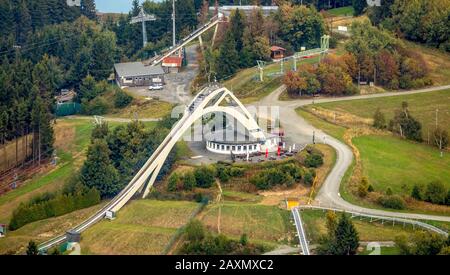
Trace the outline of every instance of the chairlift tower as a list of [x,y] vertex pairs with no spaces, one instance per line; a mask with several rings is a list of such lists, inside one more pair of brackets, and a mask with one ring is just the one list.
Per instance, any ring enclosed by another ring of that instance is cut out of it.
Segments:
[[141,23],[142,25],[143,43],[144,48],[147,44],[147,37],[146,26],[145,22],[150,21],[155,21],[156,19],[157,18],[153,15],[150,15],[146,14],[142,6],[139,14],[131,19],[131,24]]

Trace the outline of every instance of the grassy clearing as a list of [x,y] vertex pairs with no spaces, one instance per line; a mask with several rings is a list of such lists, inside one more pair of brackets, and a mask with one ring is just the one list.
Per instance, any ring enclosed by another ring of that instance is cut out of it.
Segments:
[[39,243],[45,241],[65,232],[66,231],[80,223],[91,215],[103,206],[103,203],[95,206],[77,211],[61,216],[44,220],[34,222],[26,225],[15,231],[7,232],[6,237],[0,239],[0,255],[10,251],[21,254],[26,252],[25,251],[29,241],[32,240]]
[[[439,153],[435,148],[422,144],[413,143],[391,136],[363,136],[353,139],[353,142],[358,149],[361,155],[362,167],[362,174],[368,177],[370,183],[374,187],[376,191],[384,192],[389,186],[394,193],[409,196],[414,184],[426,184],[433,180],[440,180],[449,186],[449,170],[445,167],[450,167],[450,156],[444,153],[444,158],[440,158]],[[387,210],[379,205],[372,201],[362,199],[356,196],[350,191],[351,177],[357,164],[354,161],[345,174],[340,187],[340,194],[348,202],[366,207]],[[323,130],[341,141],[345,143],[343,136],[345,128],[325,121],[304,110],[300,109],[296,111],[314,126]],[[412,212],[441,215],[450,213],[448,207],[429,204],[424,202],[408,201],[408,210],[403,210],[403,212]]]
[[377,108],[380,108],[388,120],[394,117],[395,110],[400,109],[403,101],[408,102],[410,113],[422,123],[424,139],[427,140],[427,134],[428,130],[432,131],[434,129],[436,122],[436,109],[439,109],[438,118],[439,124],[450,132],[450,90],[444,90],[433,92],[400,96],[356,100],[326,103],[316,104],[320,107],[341,112],[347,112],[360,117],[367,118],[372,118]]
[[352,6],[346,6],[348,7],[343,7],[327,10],[327,14],[328,13],[334,16],[353,16],[354,10]]
[[364,136],[353,139],[353,142],[358,148],[360,152],[364,170],[364,174],[368,176],[370,182],[377,191],[385,191],[389,186],[395,194],[409,195],[414,184],[426,184],[432,181],[441,181],[450,189],[450,154],[445,154],[441,159],[438,150],[428,146],[405,141],[395,137],[383,136]]
[[173,104],[164,101],[154,100],[136,100],[139,101],[135,103],[110,115],[108,115],[105,117],[134,119],[136,116],[141,119],[148,118],[160,118],[166,115],[170,114],[174,106]]
[[182,201],[137,200],[131,202],[118,213],[118,217],[113,221],[102,221],[89,229],[82,235],[81,246],[83,254],[161,254],[161,253],[177,229],[187,222],[192,212],[198,207],[197,203]]
[[[369,220],[360,220],[358,217],[352,220],[358,232],[361,241],[394,241],[396,237],[413,233],[414,229],[410,226],[397,225],[393,226],[392,224],[370,223]],[[318,241],[321,235],[327,233],[326,224],[326,212],[318,210],[305,210],[301,212],[302,219],[305,225],[305,230],[309,240],[314,243]]]
[[314,115],[308,112],[304,109],[299,107],[296,111],[298,115],[302,117],[315,127],[322,130],[326,133],[343,142],[344,142],[344,134],[346,130],[344,127],[335,125],[317,117]]
[[218,216],[220,210],[220,232],[228,236],[237,238],[245,233],[249,238],[250,241],[269,243],[273,245],[280,244],[289,244],[294,238],[292,225],[290,222],[290,212],[274,206],[259,205],[250,203],[228,202],[221,204],[217,204],[211,205],[206,208],[202,217],[202,221],[211,231],[218,232]]
[[254,194],[225,189],[222,194],[225,201],[231,201],[244,202],[253,203],[257,203],[261,201],[262,197]]

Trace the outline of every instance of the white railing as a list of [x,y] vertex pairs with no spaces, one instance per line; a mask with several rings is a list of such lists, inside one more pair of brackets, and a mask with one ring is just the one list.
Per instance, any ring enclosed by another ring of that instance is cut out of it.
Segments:
[[297,230],[297,232],[299,239],[299,243],[303,253],[303,255],[310,255],[310,253],[308,243],[305,232],[302,222],[300,214],[298,210],[298,208],[294,207],[291,211],[294,219]]
[[300,209],[306,209],[319,210],[339,212],[344,212],[352,215],[352,217],[364,217],[369,218],[373,221],[378,220],[384,221],[401,224],[409,224],[413,226],[413,227],[417,226],[436,233],[443,235],[447,237],[449,233],[437,227],[427,223],[411,219],[393,217],[391,216],[376,215],[359,211],[344,210],[328,206],[318,205],[320,206],[314,205],[301,205],[297,207]]

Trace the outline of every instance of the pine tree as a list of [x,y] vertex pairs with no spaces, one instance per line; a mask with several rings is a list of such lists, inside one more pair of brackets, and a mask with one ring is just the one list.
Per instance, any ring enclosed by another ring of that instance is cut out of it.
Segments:
[[33,86],[32,90],[34,91],[35,97],[33,103],[33,107],[31,115],[31,122],[32,130],[34,134],[33,140],[34,156],[35,160],[37,158],[40,164],[41,158],[47,158],[51,156],[53,152],[54,134],[53,129],[51,123],[51,115],[46,105],[42,99],[37,93],[37,87]]
[[22,0],[19,5],[16,20],[18,23],[16,33],[17,41],[20,45],[26,42],[28,34],[32,31],[32,23],[30,14],[25,0]]
[[38,255],[39,251],[38,250],[37,245],[34,241],[30,241],[28,244],[26,254],[29,255]]
[[34,0],[29,2],[29,9],[32,21],[32,26],[34,30],[38,29],[48,24],[49,23],[47,2],[44,0]]
[[348,216],[344,212],[340,219],[335,232],[334,239],[334,243],[332,247],[334,255],[355,255],[359,246],[359,237],[357,232],[353,224]]
[[140,0],[133,0],[132,5],[131,16],[133,16],[133,17],[138,15],[141,9],[141,7],[139,1]]
[[101,80],[107,78],[111,73],[115,58],[116,52],[116,37],[114,33],[108,31],[104,31],[97,36],[94,41],[92,53],[93,60],[90,71],[91,71],[93,77],[97,80]]
[[365,0],[353,0],[352,3],[352,5],[354,9],[354,16],[358,16],[362,14],[367,6],[367,1]]
[[96,8],[95,1],[93,0],[81,0],[81,14],[92,20],[96,20]]
[[97,96],[99,92],[96,86],[96,82],[94,78],[90,75],[87,75],[83,80],[77,92],[77,99],[76,97],[77,102],[81,102],[85,100],[89,101],[93,99]]
[[95,140],[96,139],[104,139],[108,136],[109,132],[109,128],[108,123],[104,122],[103,123],[97,124],[95,126],[91,134],[91,142]]
[[217,64],[221,64],[217,68],[217,76],[219,79],[223,79],[232,75],[238,70],[239,66],[239,55],[236,49],[236,43],[232,33],[228,32],[220,48],[218,57]]
[[6,0],[4,1],[0,1],[0,19],[1,17],[0,24],[0,34],[2,37],[12,33],[14,32],[15,28],[14,13],[12,8],[12,4],[10,0]]
[[103,198],[107,197],[111,197],[115,195],[120,191],[121,187],[119,184],[119,176],[117,171],[112,164],[110,158],[109,160],[110,151],[106,143],[106,141],[97,139],[88,148],[87,158],[81,170],[81,174],[80,178],[82,183],[89,188],[96,188],[100,193]]
[[236,9],[234,13],[232,15],[230,21],[230,30],[229,30],[232,34],[235,44],[236,51],[239,53],[242,51],[244,45],[243,38],[244,31],[245,27],[245,21],[246,21],[244,13],[238,9]]

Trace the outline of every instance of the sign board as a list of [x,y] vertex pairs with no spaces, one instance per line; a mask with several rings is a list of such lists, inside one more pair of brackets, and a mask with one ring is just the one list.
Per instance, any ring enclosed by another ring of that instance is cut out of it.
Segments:
[[152,82],[155,83],[161,83],[162,81],[162,79],[160,78],[152,78]]
[[305,51],[306,49],[306,47],[301,47],[301,51]]
[[349,29],[345,26],[338,26],[338,31],[340,31],[347,32],[348,30]]

